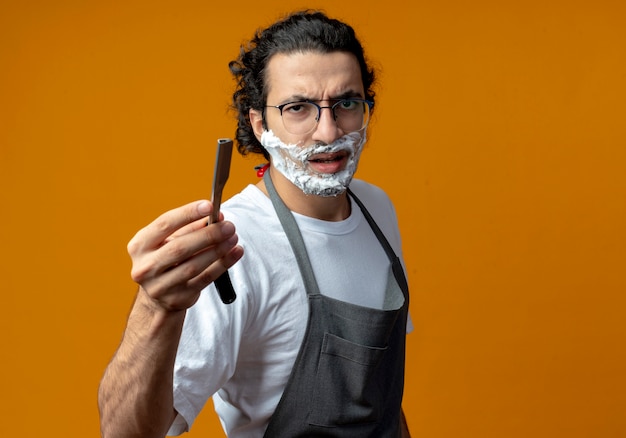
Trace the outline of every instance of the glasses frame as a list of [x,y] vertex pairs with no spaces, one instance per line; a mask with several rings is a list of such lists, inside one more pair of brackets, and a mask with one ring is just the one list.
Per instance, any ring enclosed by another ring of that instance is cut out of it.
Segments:
[[[315,102],[310,100],[301,100],[288,102],[278,105],[266,105],[265,108],[274,108],[279,109],[283,125],[287,131],[294,135],[305,135],[315,130],[316,127],[321,117],[321,113],[322,109],[329,109],[335,122],[337,121],[337,116],[334,109],[342,103],[347,101],[354,102],[358,102],[368,106],[368,117],[367,121],[358,131],[365,129],[368,125],[371,118],[371,112],[375,103],[370,100],[359,98],[343,98],[341,99],[328,99],[336,102],[329,106],[322,106]],[[289,105],[297,104],[299,103],[313,104],[317,108],[318,112],[317,116],[315,119],[315,123],[310,130],[299,134],[293,133],[287,129],[284,122],[283,113],[284,108]]]

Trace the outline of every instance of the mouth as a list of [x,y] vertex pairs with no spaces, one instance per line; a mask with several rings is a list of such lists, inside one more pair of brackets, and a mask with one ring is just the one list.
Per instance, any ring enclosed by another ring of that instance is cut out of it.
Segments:
[[336,153],[321,154],[317,154],[309,158],[308,161],[312,163],[319,163],[321,164],[338,162],[343,160],[347,157],[348,153],[345,151],[341,151]]
[[318,174],[334,174],[344,169],[348,160],[349,155],[347,151],[338,151],[340,152],[315,154],[307,160],[311,169]]

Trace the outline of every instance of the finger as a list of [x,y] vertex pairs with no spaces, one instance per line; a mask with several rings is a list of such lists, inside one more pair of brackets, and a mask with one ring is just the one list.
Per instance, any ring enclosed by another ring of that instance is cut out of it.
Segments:
[[193,232],[200,229],[204,228],[206,226],[207,220],[206,218],[202,218],[182,227],[175,231],[169,236],[166,238],[164,243],[167,243],[172,240]]
[[[164,244],[160,248],[145,253],[142,257],[138,257],[133,266],[131,274],[135,281],[141,282],[171,270],[187,261],[197,254],[220,245],[218,249],[221,253],[207,264],[212,263],[216,257],[220,257],[237,243],[234,226],[231,222],[223,221],[176,238]],[[236,240],[231,240],[234,235]],[[223,245],[226,240],[226,246]]]
[[[174,239],[181,236],[203,228],[209,225],[206,217],[202,218],[182,227],[176,231],[166,238],[166,242]],[[223,221],[224,219],[223,213],[220,212],[220,221]]]
[[241,246],[235,246],[230,251],[210,265],[201,273],[189,280],[188,284],[190,288],[203,290],[207,286],[214,281],[228,269],[231,267],[243,257],[244,251]]
[[[197,253],[204,251],[217,245],[221,245],[225,241],[231,241],[229,249],[237,242],[236,238],[234,225],[230,222],[220,222],[184,235],[172,240],[155,252],[155,256],[161,260],[161,264],[168,267],[174,264],[180,264]],[[235,241],[231,239],[235,235]]]
[[236,245],[238,239],[236,235],[227,240],[204,251],[195,254],[188,259],[172,267],[144,284],[160,301],[167,295],[187,294],[200,291],[243,256],[243,249]]
[[147,249],[159,248],[165,240],[177,230],[200,219],[208,216],[212,211],[212,204],[208,201],[204,200],[194,202],[169,211],[163,214],[147,226],[140,230],[129,243],[128,248],[130,254],[144,251]]

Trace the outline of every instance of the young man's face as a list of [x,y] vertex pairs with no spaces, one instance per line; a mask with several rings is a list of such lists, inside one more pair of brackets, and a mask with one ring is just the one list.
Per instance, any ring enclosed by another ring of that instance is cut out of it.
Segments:
[[[349,98],[364,98],[364,91],[359,64],[355,56],[344,52],[323,53],[315,52],[299,52],[290,54],[275,54],[268,62],[266,80],[268,106],[276,106],[295,101],[312,101],[323,107],[333,105],[338,99]],[[294,134],[294,129],[286,129],[279,109],[269,107],[264,110],[267,127],[282,143],[304,147],[315,145],[329,145],[357,129],[347,129],[348,125],[336,122],[330,109],[322,109],[318,123],[313,123],[310,132]],[[344,169],[350,158],[344,151],[311,156],[307,160],[306,166],[318,174],[334,174]],[[253,110],[250,113],[251,124],[259,141],[264,131],[261,111]],[[365,137],[365,129],[358,131],[359,140]]]

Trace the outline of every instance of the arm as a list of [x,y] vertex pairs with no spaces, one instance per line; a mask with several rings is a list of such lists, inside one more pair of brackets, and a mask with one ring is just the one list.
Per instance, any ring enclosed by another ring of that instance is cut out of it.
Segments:
[[140,288],[127,323],[127,327],[120,346],[106,370],[100,386],[99,399],[102,437],[140,436],[151,437],[164,437],[175,416],[173,405],[173,366],[185,312],[184,310],[170,314],[157,308],[152,302],[146,291]]
[[410,434],[408,428],[405,415],[403,410],[402,409],[401,418],[401,438],[410,438]]
[[133,262],[131,277],[140,285],[121,344],[107,368],[100,385],[98,397],[102,437],[164,437],[176,414],[173,405],[173,368],[186,310],[196,302],[202,289],[242,257],[244,251],[236,245],[237,238],[232,224],[223,221],[205,227],[206,217],[212,209],[209,202],[197,202],[166,213],[138,233],[127,246]]

